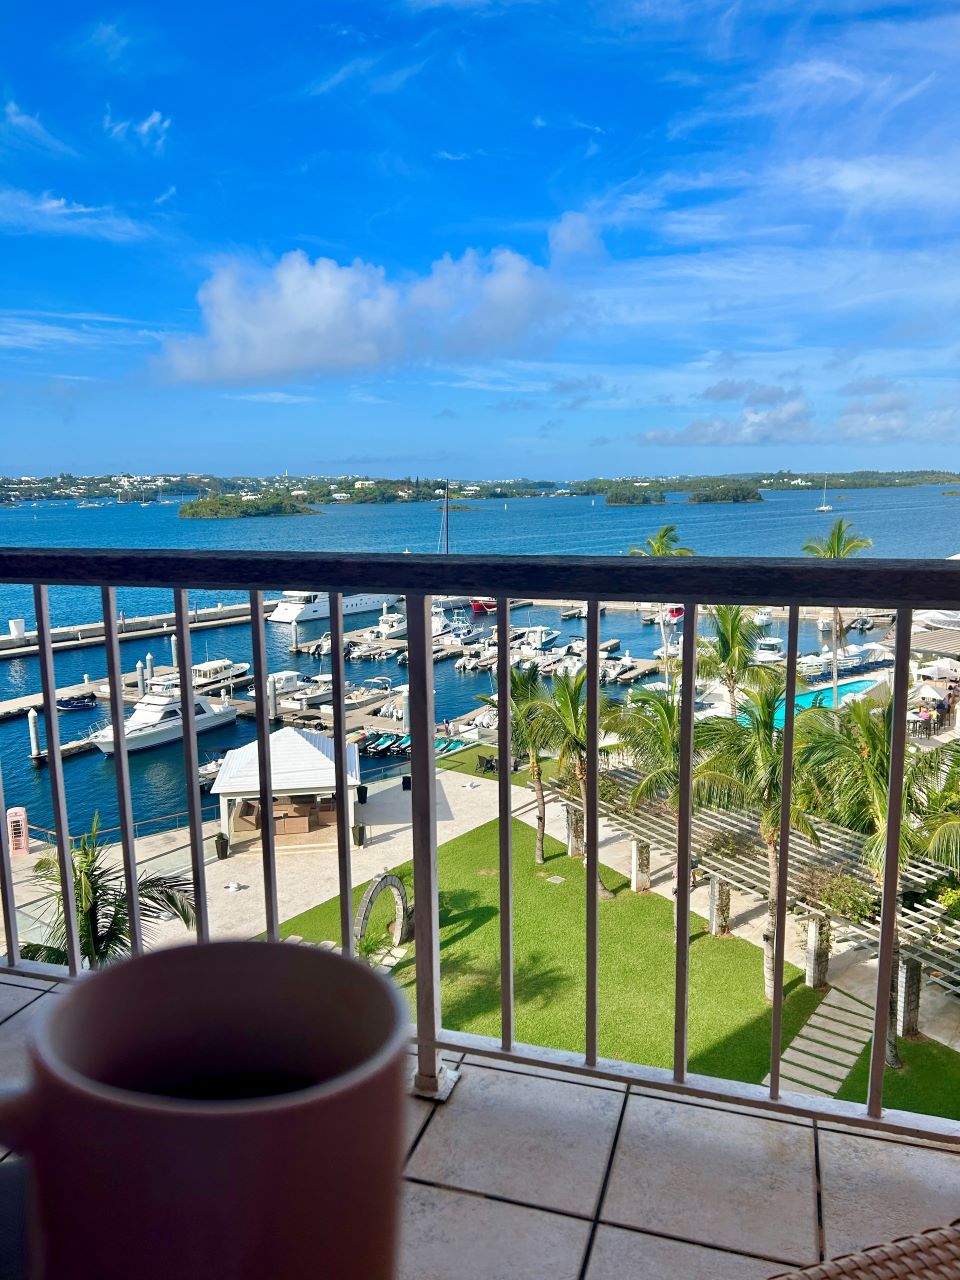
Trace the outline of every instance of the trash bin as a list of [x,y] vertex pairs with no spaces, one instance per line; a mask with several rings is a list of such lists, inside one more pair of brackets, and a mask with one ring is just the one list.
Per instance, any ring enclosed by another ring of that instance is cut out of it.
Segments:
[[408,792],[412,790],[412,779],[410,775],[402,775],[401,780],[402,790]]
[[366,803],[368,794],[368,785],[361,784],[357,786],[356,797],[357,804],[362,805]]
[[365,826],[361,823],[357,823],[352,826],[352,832],[354,844],[359,847],[363,847],[365,840]]
[[217,858],[223,860],[229,857],[229,843],[228,836],[223,832],[217,832],[215,836],[215,845]]

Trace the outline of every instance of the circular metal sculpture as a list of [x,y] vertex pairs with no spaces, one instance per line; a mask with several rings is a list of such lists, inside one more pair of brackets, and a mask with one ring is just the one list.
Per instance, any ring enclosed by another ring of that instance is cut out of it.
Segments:
[[397,945],[408,940],[411,932],[412,912],[408,901],[406,888],[402,880],[391,873],[383,873],[370,882],[361,899],[354,922],[354,939],[357,946],[363,941],[374,904],[379,896],[386,891],[392,892],[395,902],[396,913],[394,921],[388,931],[393,944]]

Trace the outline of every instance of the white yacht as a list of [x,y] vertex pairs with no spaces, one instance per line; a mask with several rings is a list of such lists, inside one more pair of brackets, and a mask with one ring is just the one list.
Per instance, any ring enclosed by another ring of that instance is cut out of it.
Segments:
[[[485,633],[483,627],[475,625],[467,616],[466,612],[462,609],[455,609],[448,631],[441,632],[443,643],[449,645],[464,645],[476,643],[481,640]],[[435,616],[440,617],[439,610]]]
[[[194,689],[199,692],[219,689],[248,678],[251,664],[234,662],[227,658],[209,660],[195,664],[191,668],[191,682]],[[149,691],[158,693],[175,694],[179,692],[180,682],[179,672],[175,671],[154,678],[147,683]]]
[[[301,624],[310,621],[329,618],[330,613],[328,593],[312,591],[282,591],[279,605],[267,616],[270,622]],[[370,594],[351,594],[343,597],[342,611],[344,615],[380,610],[386,605],[393,605],[399,599],[398,595]]]
[[452,627],[449,619],[441,606],[434,602],[432,609],[431,624],[432,635],[434,639],[448,635],[452,632]]
[[408,626],[406,617],[398,612],[389,612],[386,604],[384,604],[381,615],[376,625],[365,634],[368,639],[399,639],[406,638],[408,634]]
[[[130,716],[122,724],[128,752],[136,751],[177,741],[184,736],[181,701],[179,695],[149,693],[137,702]],[[195,695],[194,702],[197,733],[235,722],[237,714],[237,708],[227,701],[213,703],[205,695]],[[115,750],[114,727],[110,725],[91,735],[91,740],[104,755],[111,755]]]
[[523,648],[542,653],[552,647],[560,635],[559,631],[542,625],[528,628],[522,643]]
[[770,608],[764,606],[756,609],[753,614],[753,621],[756,626],[761,627],[766,627],[770,625],[772,620],[772,613]]
[[682,656],[682,642],[678,637],[667,641],[666,652],[662,645],[653,650],[653,656],[661,660],[665,656],[673,658]]
[[780,637],[773,636],[761,638],[757,643],[752,653],[752,661],[760,664],[782,662],[786,660],[786,649],[784,640]]
[[[269,674],[268,681],[272,678],[277,695],[291,695],[299,693],[302,687],[307,684],[309,677],[304,676],[301,672],[291,669]],[[249,697],[256,698],[256,689],[252,688],[247,692]]]

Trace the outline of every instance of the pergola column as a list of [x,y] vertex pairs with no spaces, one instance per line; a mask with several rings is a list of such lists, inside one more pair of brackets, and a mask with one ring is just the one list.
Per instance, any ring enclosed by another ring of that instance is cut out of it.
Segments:
[[821,989],[827,985],[831,940],[830,919],[813,916],[808,919],[805,974],[805,985],[815,989]]

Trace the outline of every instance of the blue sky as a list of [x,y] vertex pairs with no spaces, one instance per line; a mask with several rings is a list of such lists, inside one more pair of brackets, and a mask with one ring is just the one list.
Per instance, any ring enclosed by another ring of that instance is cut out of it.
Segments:
[[955,5],[800,0],[400,0],[384,3],[38,5],[13,0],[0,15],[0,401],[3,471],[152,469],[570,476],[779,468],[960,466],[960,254],[960,18]]

